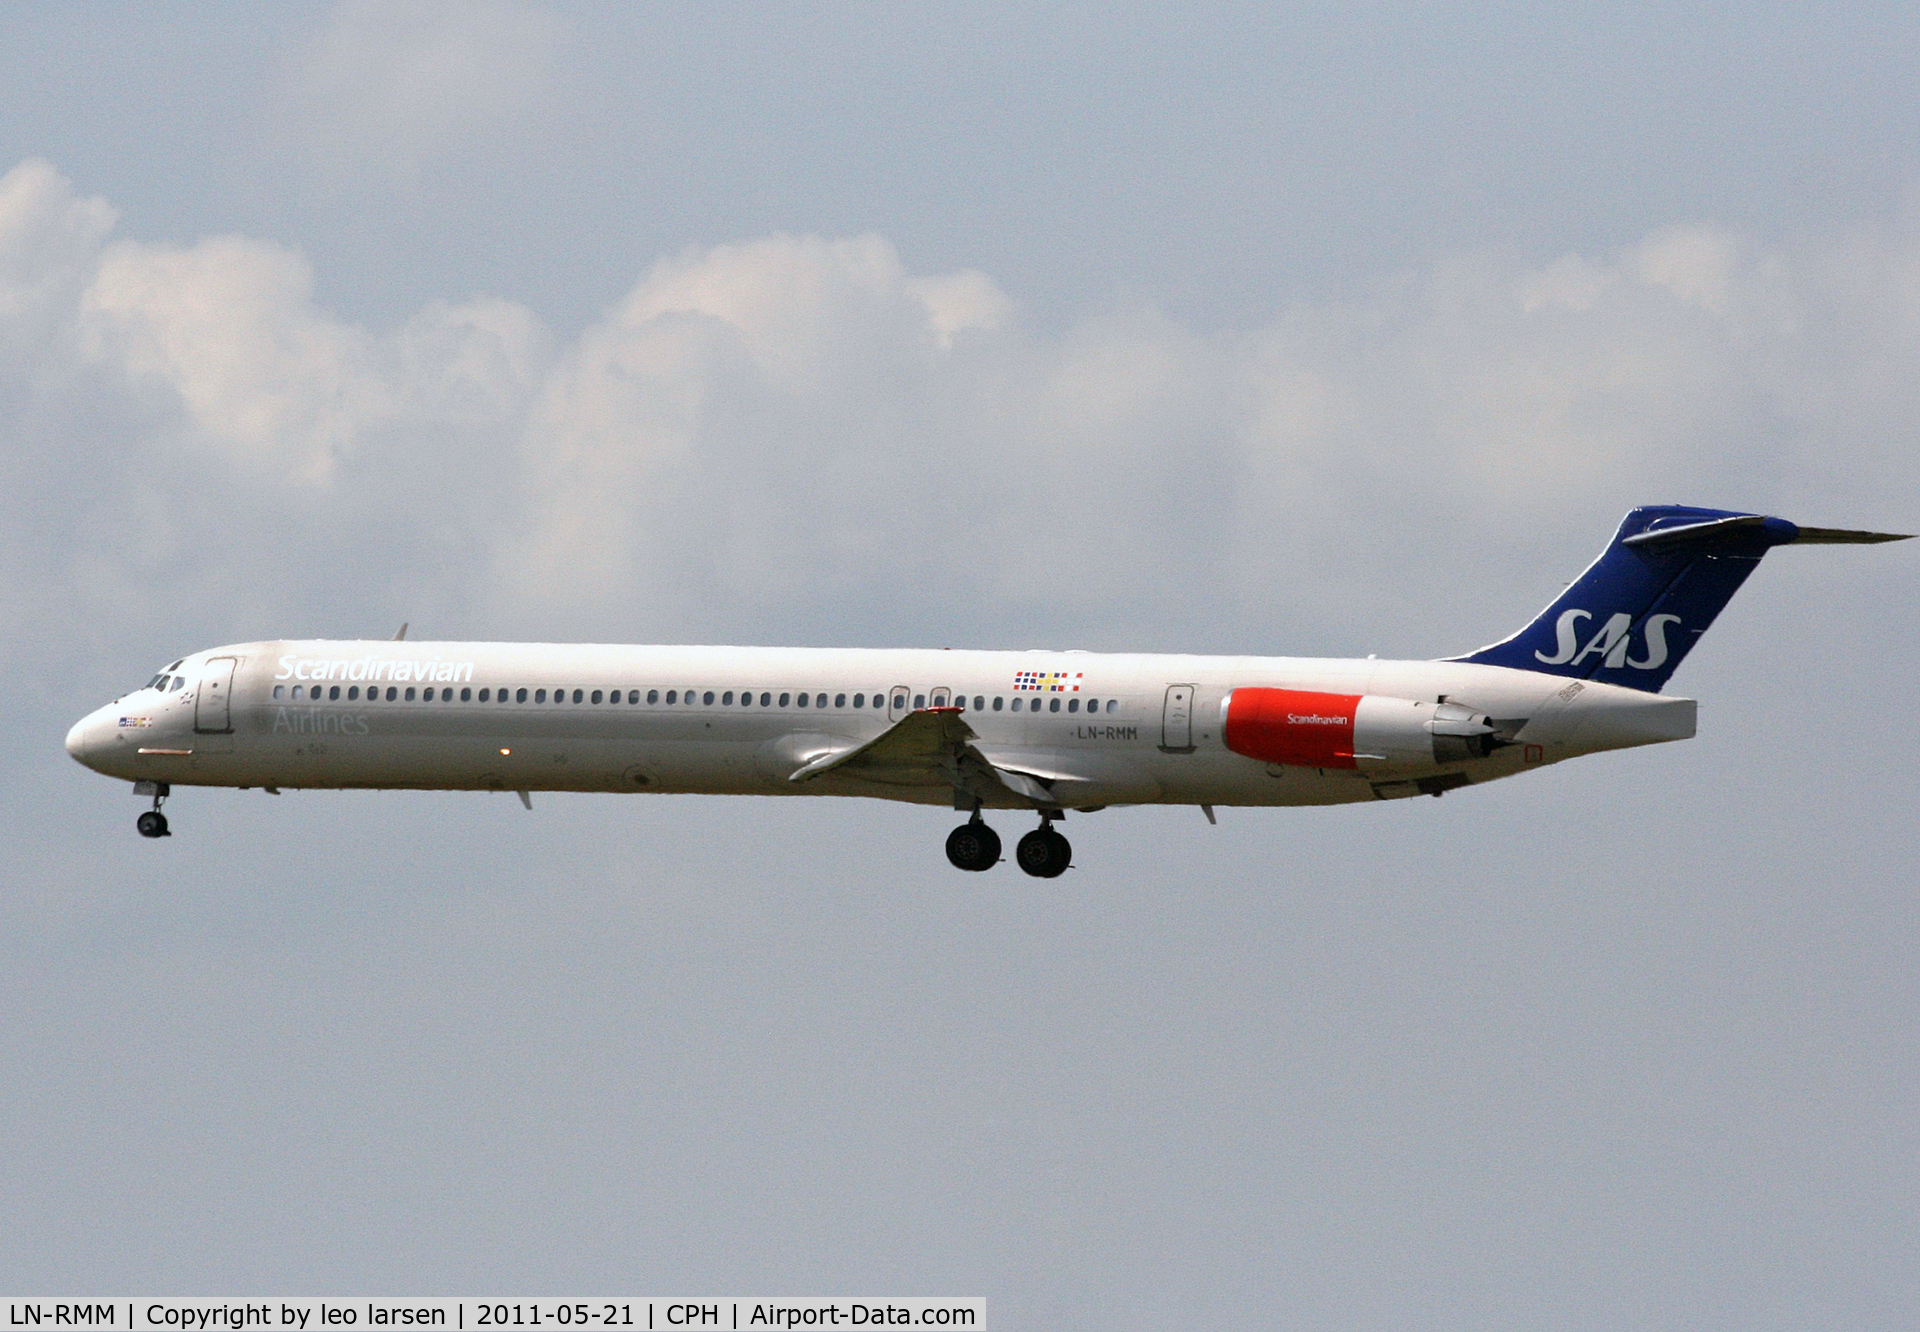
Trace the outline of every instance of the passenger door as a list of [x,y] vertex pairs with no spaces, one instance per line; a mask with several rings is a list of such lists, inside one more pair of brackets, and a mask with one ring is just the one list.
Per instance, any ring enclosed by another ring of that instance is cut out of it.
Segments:
[[218,657],[207,660],[203,667],[195,701],[195,731],[202,733],[226,733],[232,731],[230,693],[237,659],[232,657]]

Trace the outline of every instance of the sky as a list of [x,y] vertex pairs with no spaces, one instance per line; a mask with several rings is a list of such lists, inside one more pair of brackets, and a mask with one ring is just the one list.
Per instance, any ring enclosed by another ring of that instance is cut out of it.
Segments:
[[9,7],[0,70],[0,809],[0,1285],[19,1292],[983,1294],[995,1327],[1634,1328],[1905,1326],[1920,1318],[1915,850],[1913,549],[1791,548],[1772,554],[1669,686],[1702,702],[1700,737],[1434,799],[1328,810],[1119,809],[1069,821],[1077,868],[1057,881],[954,872],[939,851],[950,812],[840,801],[475,794],[179,791],[164,843],[133,834],[137,802],[63,753],[70,722],[192,649],[268,636],[411,637],[1441,656],[1501,637],[1557,595],[1634,503],[1679,502],[1775,513],[1811,525],[1920,531],[1920,22],[1906,6],[1121,6],[399,4]]

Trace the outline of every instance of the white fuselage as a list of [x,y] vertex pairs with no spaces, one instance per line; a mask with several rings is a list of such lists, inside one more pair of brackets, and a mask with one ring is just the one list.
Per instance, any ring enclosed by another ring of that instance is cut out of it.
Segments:
[[[238,644],[195,654],[163,672],[162,686],[142,688],[87,716],[69,734],[68,749],[87,766],[119,778],[177,785],[862,795],[963,807],[1086,809],[1117,804],[1306,805],[1392,798],[1483,782],[1585,753],[1692,736],[1693,701],[1521,670],[1456,662],[945,650],[882,650],[367,641],[281,641]],[[1222,719],[1232,690],[1306,690],[1432,707],[1451,703],[1492,720],[1502,744],[1484,756],[1448,762],[1381,751],[1342,768],[1267,761],[1228,749]],[[803,781],[796,773],[876,739],[914,712],[958,706],[977,753],[1028,795],[965,794],[936,771],[851,766]]]

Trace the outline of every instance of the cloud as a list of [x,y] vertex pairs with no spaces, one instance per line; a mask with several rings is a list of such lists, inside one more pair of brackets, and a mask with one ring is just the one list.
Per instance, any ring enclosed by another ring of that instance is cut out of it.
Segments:
[[565,25],[548,10],[504,0],[467,4],[422,0],[376,3],[347,0],[334,8],[324,29],[297,58],[294,83],[315,141],[347,162],[369,160],[402,169],[529,113],[548,92]]
[[17,374],[46,340],[54,325],[70,312],[81,284],[86,280],[102,242],[117,220],[114,212],[103,199],[75,199],[68,183],[50,164],[37,159],[25,161],[0,178],[0,337],[5,337],[9,363],[0,367],[0,373]]
[[[1212,645],[1449,651],[1499,630],[1551,590],[1628,504],[1671,499],[1772,509],[1813,522],[1900,523],[1886,497],[1912,489],[1920,395],[1920,246],[1902,232],[1866,230],[1788,249],[1709,224],[1669,227],[1617,252],[1528,267],[1474,255],[1387,280],[1343,303],[1297,304],[1255,330],[1195,330],[1146,307],[1113,309],[1054,334],[1022,326],[1014,302],[982,273],[914,274],[884,237],[771,236],[662,258],[595,324],[563,342],[525,307],[493,299],[432,306],[385,332],[338,320],[318,305],[306,259],[273,242],[227,235],[183,246],[108,238],[113,212],[33,161],[0,178],[0,383],[10,386],[7,582],[16,614],[178,618],[183,604],[238,629],[299,631],[287,611],[365,621],[397,601],[480,632],[671,636],[792,631],[909,638],[933,618],[986,642],[1031,622],[1113,646],[1211,625]],[[1354,643],[1353,624],[1371,618],[1406,641]],[[164,585],[164,614],[141,610]]]

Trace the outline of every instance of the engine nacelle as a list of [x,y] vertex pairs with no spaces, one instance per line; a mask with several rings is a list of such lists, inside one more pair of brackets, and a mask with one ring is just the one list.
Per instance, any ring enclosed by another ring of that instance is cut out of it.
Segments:
[[1222,702],[1223,737],[1228,750],[1266,763],[1312,767],[1373,770],[1430,768],[1484,757],[1506,743],[1488,717],[1458,704],[1425,702],[1388,697],[1254,687],[1233,689]]

